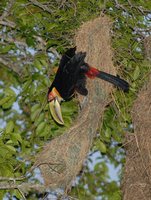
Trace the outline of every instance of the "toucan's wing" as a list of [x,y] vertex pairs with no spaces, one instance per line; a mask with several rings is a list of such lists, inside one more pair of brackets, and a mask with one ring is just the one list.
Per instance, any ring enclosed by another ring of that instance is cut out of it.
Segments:
[[76,54],[71,58],[68,61],[65,65],[60,65],[55,78],[49,90],[51,91],[52,88],[55,87],[63,99],[65,99],[65,100],[71,97],[73,94],[75,90],[76,86],[78,80],[81,75],[81,66],[84,65],[85,65],[84,58],[85,60],[86,53],[84,53],[80,52]]
[[86,78],[84,74],[81,74],[81,77],[80,75],[76,84],[75,90],[80,94],[84,96],[86,96],[88,94],[88,90],[86,88]]
[[76,47],[68,49],[62,57],[60,61],[59,68],[59,70],[62,70],[66,64],[70,61],[71,58],[75,55]]
[[63,73],[65,65],[70,61],[73,56],[75,56],[76,47],[73,48],[71,48],[66,51],[65,54],[62,55],[59,65],[59,69],[58,67],[57,72],[54,80],[50,87],[49,86],[48,95],[51,92],[54,87],[56,87],[59,93],[59,91],[60,86],[61,86],[63,85],[59,85],[63,83],[64,77],[63,78],[64,74],[64,71]]

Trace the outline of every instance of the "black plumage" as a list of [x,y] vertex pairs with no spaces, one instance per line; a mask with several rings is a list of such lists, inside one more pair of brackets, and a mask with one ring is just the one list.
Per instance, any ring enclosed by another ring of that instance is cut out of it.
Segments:
[[80,53],[75,54],[75,52],[76,48],[71,48],[62,56],[57,73],[53,82],[50,88],[49,87],[48,95],[50,91],[51,93],[52,88],[55,87],[61,96],[64,100],[68,100],[74,93],[76,89],[80,94],[85,95],[87,95],[88,92],[85,86],[86,84],[86,79],[85,72],[88,71],[88,67],[84,60],[86,56],[86,53],[78,52]]
[[117,76],[112,75],[105,72],[100,71],[97,69],[89,66],[84,60],[86,56],[86,52],[81,52],[75,53],[76,49],[76,47],[70,49],[62,56],[57,73],[53,82],[49,89],[48,94],[51,92],[54,87],[56,88],[60,95],[64,100],[68,100],[74,93],[76,91],[82,95],[83,95],[87,96],[88,92],[86,88],[86,79],[87,77],[91,78],[95,78],[96,77],[102,79],[111,83],[126,92],[129,90],[129,84],[124,80]]

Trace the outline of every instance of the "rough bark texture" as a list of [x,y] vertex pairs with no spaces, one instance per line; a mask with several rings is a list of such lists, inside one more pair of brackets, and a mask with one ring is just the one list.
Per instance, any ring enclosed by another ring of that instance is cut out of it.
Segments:
[[[126,140],[126,161],[124,173],[124,177],[122,186],[123,196],[123,200],[151,200],[151,74],[148,82],[147,82],[139,93],[137,98],[132,109],[132,117],[134,128],[134,134],[128,134]],[[149,38],[145,40],[145,48],[146,56],[149,60],[150,54],[151,39]]]
[[[83,163],[92,144],[97,129],[106,106],[111,100],[109,97],[110,92],[112,91],[112,87],[110,84],[100,80],[88,80],[87,87],[89,91],[89,95],[84,99],[80,96],[80,100],[82,103],[82,109],[77,118],[73,123],[70,129],[65,133],[51,141],[46,145],[41,153],[37,157],[34,167],[39,167],[42,173],[44,180],[46,186],[50,188],[61,188],[65,190],[69,189],[72,182],[78,174],[82,167]],[[87,23],[83,24],[77,33],[75,41],[77,47],[77,51],[86,51],[87,55],[86,59],[89,64],[112,74],[115,74],[115,70],[112,61],[112,53],[110,45],[110,31],[111,23],[107,16],[103,16],[105,17],[100,17]]]

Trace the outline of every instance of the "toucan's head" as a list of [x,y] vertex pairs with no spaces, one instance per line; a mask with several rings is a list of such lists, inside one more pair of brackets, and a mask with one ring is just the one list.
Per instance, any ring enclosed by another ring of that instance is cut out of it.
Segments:
[[47,97],[48,99],[50,110],[52,116],[57,123],[63,125],[64,123],[64,121],[62,117],[62,114],[60,104],[62,100],[63,102],[63,99],[55,87],[54,86],[50,92],[49,92]]

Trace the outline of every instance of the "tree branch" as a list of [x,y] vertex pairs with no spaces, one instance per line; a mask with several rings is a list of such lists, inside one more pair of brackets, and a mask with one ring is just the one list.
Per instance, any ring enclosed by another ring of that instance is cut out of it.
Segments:
[[10,12],[12,7],[15,2],[15,0],[9,0],[5,9],[2,15],[1,14],[0,20],[2,20],[6,18],[8,15],[9,17]]
[[8,20],[6,21],[0,20],[0,24],[4,26],[9,26],[7,27],[15,28],[16,26],[16,24],[15,23]]
[[0,190],[10,190],[17,189],[23,192],[23,193],[27,193],[32,190],[39,191],[37,192],[43,193],[41,192],[46,192],[46,188],[47,189],[44,185],[39,184],[25,183],[18,184],[11,182],[12,183],[7,182],[3,182],[1,183],[0,184]]
[[20,181],[26,178],[25,176],[16,178],[8,177],[0,177],[0,182],[3,181],[14,181],[12,182]]
[[6,19],[10,14],[12,7],[15,1],[16,0],[9,0],[5,9],[3,13],[0,17],[0,24],[6,26],[13,28],[15,28],[16,24],[13,22]]
[[19,76],[23,76],[22,75],[20,68],[13,63],[12,62],[10,59],[5,59],[1,57],[0,58],[0,63],[6,67],[14,72]]
[[7,37],[4,35],[0,34],[0,39],[2,39],[7,42],[10,43],[14,43],[18,45],[25,46],[23,47],[28,47],[28,44],[27,46],[26,42],[14,39],[14,38]]
[[151,13],[151,10],[147,10],[142,8],[143,7],[138,6],[134,6],[130,0],[128,0],[128,3],[132,10],[133,8],[137,10],[143,15],[145,15],[145,13]]
[[115,7],[119,9],[120,8],[126,12],[128,13],[127,9],[122,5],[117,1],[119,0],[115,0],[115,5],[116,3]]
[[[130,7],[130,9],[135,9],[139,11],[142,15],[145,15],[145,12],[147,14],[151,13],[151,11],[146,9],[144,9],[140,6],[135,6],[130,2],[132,1],[128,0],[128,5],[126,5]],[[128,10],[124,7],[126,6],[124,6],[117,1],[119,0],[115,0],[115,7],[120,8],[126,12],[129,13]]]
[[49,13],[50,14],[52,14],[52,10],[51,10],[46,6],[40,3],[36,0],[27,0],[30,2],[34,5]]
[[[22,194],[29,192],[31,190],[35,190],[40,192],[44,192],[46,191],[46,187],[43,185],[39,184],[35,184],[23,182],[24,178],[25,179],[27,178],[24,176],[16,178],[10,177],[0,177],[0,190],[2,190],[9,189],[7,190],[13,189],[17,189],[22,193],[20,194],[24,193]],[[22,183],[17,183],[19,180],[19,182],[22,181]]]

